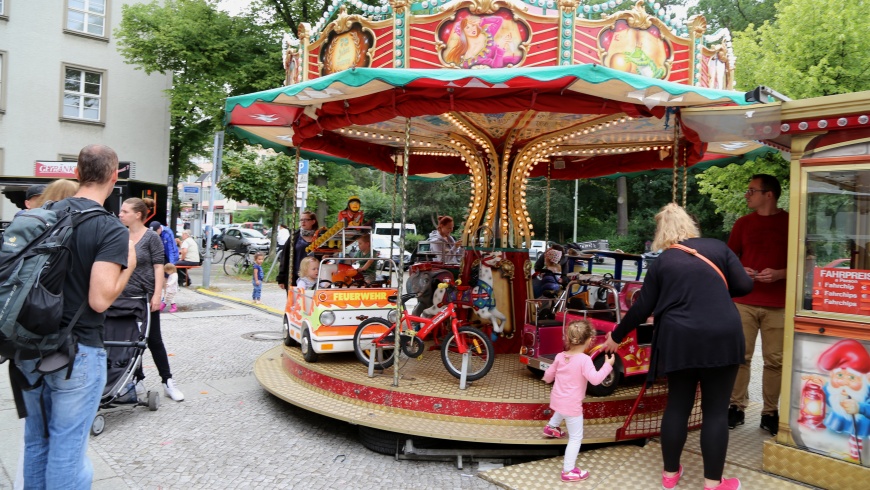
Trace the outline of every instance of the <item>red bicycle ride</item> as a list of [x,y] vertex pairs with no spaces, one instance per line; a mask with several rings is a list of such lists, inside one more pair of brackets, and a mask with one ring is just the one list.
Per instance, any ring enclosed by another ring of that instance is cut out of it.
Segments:
[[[441,342],[441,358],[448,372],[456,378],[461,378],[462,360],[465,353],[470,354],[466,376],[467,381],[473,381],[484,377],[492,367],[494,362],[494,350],[490,338],[480,330],[468,325],[460,326],[463,322],[458,318],[455,302],[448,302],[439,313],[429,319],[404,313],[401,319],[402,325],[400,336],[401,351],[410,358],[421,356],[425,348],[424,341],[435,331],[446,334]],[[382,318],[371,318],[364,321],[358,326],[353,339],[354,351],[358,359],[367,367],[370,362],[370,354],[374,349],[376,357],[374,367],[378,369],[386,369],[393,365],[396,359],[395,338],[396,324]],[[417,296],[413,292],[401,296],[402,303]],[[387,300],[395,305],[396,296],[392,296]],[[419,324],[419,330],[415,330],[414,324]]]

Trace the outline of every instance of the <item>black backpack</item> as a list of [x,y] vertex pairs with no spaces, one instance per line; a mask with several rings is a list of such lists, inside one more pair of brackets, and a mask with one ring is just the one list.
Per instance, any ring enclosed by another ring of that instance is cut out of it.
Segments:
[[68,208],[52,210],[53,203],[48,203],[44,207],[27,211],[16,217],[4,232],[0,256],[0,363],[5,358],[19,360],[40,359],[37,370],[44,374],[56,372],[68,366],[68,377],[75,353],[75,343],[69,338],[72,329],[86,308],[87,300],[83,303],[67,326],[62,324],[64,300],[63,291],[65,280],[72,263],[71,241],[74,229],[83,222],[93,217],[110,214],[101,207],[81,211]]

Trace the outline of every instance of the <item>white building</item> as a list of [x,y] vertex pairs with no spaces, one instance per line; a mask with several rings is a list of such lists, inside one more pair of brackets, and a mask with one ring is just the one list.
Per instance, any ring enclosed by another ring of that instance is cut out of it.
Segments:
[[158,203],[165,203],[170,139],[168,101],[163,92],[171,86],[171,75],[148,75],[125,62],[118,50],[113,30],[120,24],[122,5],[144,2],[133,0],[0,0],[0,191],[0,217],[11,220],[28,185],[68,175],[73,165],[59,162],[75,162],[78,151],[87,144],[105,144],[116,150],[121,161],[130,163],[129,174],[122,174],[116,194],[105,205],[113,211],[122,197],[154,195]]

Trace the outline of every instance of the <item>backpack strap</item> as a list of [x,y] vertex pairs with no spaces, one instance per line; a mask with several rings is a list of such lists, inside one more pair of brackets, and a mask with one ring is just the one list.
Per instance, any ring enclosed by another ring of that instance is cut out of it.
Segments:
[[728,286],[727,279],[719,268],[711,261],[695,249],[690,248],[680,244],[674,244],[669,247],[670,248],[681,250],[689,254],[697,257],[705,262],[716,271],[723,281],[727,290]]

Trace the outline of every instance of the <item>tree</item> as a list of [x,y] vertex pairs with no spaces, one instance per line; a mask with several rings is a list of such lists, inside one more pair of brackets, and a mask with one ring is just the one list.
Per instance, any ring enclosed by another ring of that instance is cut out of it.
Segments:
[[[216,9],[213,0],[166,0],[164,6],[155,1],[147,4],[122,5],[122,20],[115,32],[120,50],[126,61],[149,74],[156,72],[173,72],[173,86],[166,91],[170,101],[170,148],[169,163],[172,189],[176,188],[181,178],[196,172],[198,168],[189,161],[195,156],[207,156],[212,145],[214,132],[222,128],[224,100],[227,96],[241,94],[278,86],[283,77],[281,66],[280,36],[265,27],[253,16],[233,17]],[[172,206],[170,225],[174,229],[180,206],[176,191]],[[240,142],[230,139],[227,144],[240,146]]]
[[855,92],[870,89],[870,37],[867,33],[866,11],[870,4],[867,0],[780,0],[775,21],[757,27],[753,25],[734,35],[734,48],[737,56],[736,79],[739,86],[747,90],[763,84],[793,98],[804,98]]
[[[283,154],[276,154],[262,157],[252,152],[228,152],[224,159],[224,176],[218,183],[218,188],[226,197],[239,201],[245,201],[265,208],[271,215],[272,224],[280,223],[280,216],[288,199],[295,199],[296,166],[294,160]],[[274,251],[276,244],[275,233],[272,233],[270,250]]]
[[713,33],[722,28],[728,28],[732,33],[745,30],[751,24],[760,25],[774,18],[777,0],[698,0],[697,5],[690,7],[688,11],[689,15],[702,14],[708,22],[708,33]]

